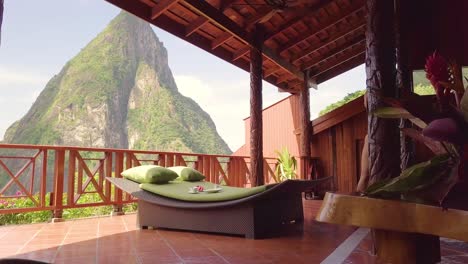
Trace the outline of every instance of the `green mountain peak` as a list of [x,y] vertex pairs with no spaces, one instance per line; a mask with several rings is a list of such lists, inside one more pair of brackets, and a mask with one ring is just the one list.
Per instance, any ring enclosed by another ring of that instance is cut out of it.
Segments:
[[50,80],[26,115],[9,127],[4,137],[4,143],[43,144],[119,148],[223,154],[231,153],[229,148],[219,135],[213,122],[208,114],[202,110],[196,102],[179,93],[168,63],[168,53],[148,23],[125,12],[121,13],[113,19],[106,28],[62,68],[61,72]]

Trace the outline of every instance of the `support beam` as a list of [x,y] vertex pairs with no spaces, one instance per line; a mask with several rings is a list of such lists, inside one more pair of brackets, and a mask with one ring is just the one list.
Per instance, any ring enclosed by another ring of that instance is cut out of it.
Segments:
[[153,20],[160,16],[163,13],[174,5],[178,3],[179,0],[161,0],[157,5],[152,8],[152,10],[151,19]]
[[234,52],[233,57],[233,61],[237,60],[245,55],[250,52],[250,46],[246,46]]
[[349,42],[345,43],[345,45],[336,48],[327,53],[324,54],[303,65],[302,68],[305,70],[313,67],[319,64],[336,56],[343,51],[355,48],[355,46],[365,46],[365,36],[358,36],[358,37]]
[[317,83],[320,83],[330,79],[343,73],[348,71],[353,68],[357,67],[365,62],[365,53],[363,53],[338,65],[329,70],[325,71],[321,73],[315,77]]
[[357,48],[354,50],[337,57],[337,58],[328,62],[317,68],[311,68],[311,77],[315,77],[327,71],[333,70],[334,68],[338,67],[343,64],[350,60],[354,59],[355,57],[359,57],[363,55],[365,52],[365,48],[364,46],[360,48]]
[[317,44],[319,45],[317,46],[314,45],[304,50],[298,55],[295,56],[291,58],[291,61],[295,64],[301,60],[303,58],[314,53],[327,46],[340,39],[345,38],[351,36],[357,32],[361,32],[361,30],[363,35],[365,32],[365,24],[361,24],[363,25],[358,25],[354,28],[350,29],[352,30],[347,29],[339,31],[329,36],[324,40]]
[[263,139],[262,96],[262,72],[263,58],[262,54],[263,40],[263,28],[258,24],[255,29],[255,35],[254,42],[251,48],[250,55],[251,59],[250,74],[250,83],[251,87],[250,92],[250,112],[251,132],[250,143],[251,183],[254,186],[259,186],[264,184],[263,165]]
[[[409,14],[405,14],[405,3],[401,0],[395,0],[395,17],[396,15],[395,24],[396,48],[397,74],[398,97],[404,97],[413,91],[412,82],[412,75],[409,63],[409,54],[408,35],[403,26],[408,23],[407,18]],[[414,143],[410,138],[405,136],[401,131],[400,134],[400,167],[402,171],[414,163],[415,147]],[[409,120],[401,119],[400,122],[400,128],[411,128],[412,124]]]
[[270,68],[266,70],[265,70],[263,74],[264,78],[266,78],[272,75],[280,70],[282,68],[276,67],[278,68]]
[[300,122],[301,126],[300,143],[300,158],[301,162],[300,167],[300,175],[299,175],[301,179],[310,179],[310,171],[309,171],[311,155],[311,140],[312,130],[310,118],[310,96],[309,89],[307,84],[310,82],[309,72],[308,70],[304,72],[305,79],[304,80],[304,84],[300,90],[299,96],[300,110]]
[[[184,0],[182,3],[189,8],[198,13],[198,14],[207,18],[213,23],[227,32],[230,32],[232,35],[246,44],[251,45],[255,36],[253,36],[239,26],[229,18],[208,3],[204,1],[194,0]],[[273,51],[267,48],[263,48],[263,54],[270,59],[279,66],[291,73],[301,80],[303,80],[303,73],[295,66],[289,62],[283,59]]]
[[207,23],[208,23],[208,19],[206,17],[200,16],[187,26],[186,31],[186,37],[190,36],[192,34]]
[[229,33],[226,32],[226,33],[221,34],[221,35],[212,41],[211,47],[212,49],[216,49],[218,47],[222,45],[227,41],[233,38],[233,36]]
[[307,8],[301,9],[295,13],[295,17],[289,21],[287,22],[278,29],[277,29],[273,32],[268,33],[265,38],[265,40],[268,40],[274,37],[282,32],[287,29],[293,26],[297,23],[303,21],[307,17],[313,17],[317,16],[321,9],[323,8],[333,1],[334,0],[322,0],[317,4],[310,8]]
[[283,45],[278,49],[278,53],[281,54],[295,46],[308,39],[315,35],[328,30],[340,23],[345,22],[351,17],[364,10],[364,7],[361,5],[357,5],[350,8],[346,11],[347,16],[337,16],[332,19],[326,24],[318,28],[314,29],[310,32],[305,32],[304,34],[300,34],[296,39],[292,39]]
[[[394,25],[394,13],[388,10],[394,10],[394,1],[367,0],[367,7],[368,13],[367,17],[366,38],[366,64],[368,103],[368,111],[372,112],[380,107],[384,106],[382,97],[396,97],[397,90],[395,86],[396,69]],[[400,158],[398,123],[394,120],[377,118],[375,115],[368,115],[369,162],[369,185],[378,181],[399,176]]]
[[267,21],[275,14],[275,9],[274,11],[271,7],[268,7],[264,8],[260,9],[262,10],[258,10],[256,14],[252,17],[247,20],[245,24],[246,28],[249,28],[253,26],[257,23],[263,23]]
[[234,3],[238,1],[239,0],[220,0],[220,3],[219,10],[223,12],[225,10],[229,8],[231,8],[231,7]]
[[292,77],[288,74],[284,74],[284,75],[279,76],[276,81],[279,84],[285,82],[291,78]]

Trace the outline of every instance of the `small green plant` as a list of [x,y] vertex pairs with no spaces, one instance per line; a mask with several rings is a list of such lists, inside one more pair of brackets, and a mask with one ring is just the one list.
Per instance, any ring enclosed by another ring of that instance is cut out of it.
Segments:
[[278,181],[281,182],[290,179],[294,179],[296,178],[296,174],[297,162],[294,156],[292,156],[289,152],[287,148],[284,148],[280,151],[274,151],[278,154],[275,172]]

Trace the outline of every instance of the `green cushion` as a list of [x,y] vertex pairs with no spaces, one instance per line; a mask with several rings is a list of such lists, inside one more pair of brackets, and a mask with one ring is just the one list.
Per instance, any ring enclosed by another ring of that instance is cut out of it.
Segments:
[[203,186],[205,190],[208,189],[214,188],[213,183],[203,181],[199,182],[176,181],[172,181],[168,184],[160,185],[145,183],[140,184],[140,188],[147,191],[166,197],[184,201],[199,202],[214,202],[234,200],[243,198],[262,192],[266,190],[266,185],[250,188],[241,188],[225,186],[221,186],[222,190],[220,192],[214,193],[201,192],[196,194],[191,194],[188,192],[190,187],[193,187],[198,185]]
[[184,166],[176,166],[172,167],[168,167],[168,168],[178,174],[178,175],[182,180],[187,181],[201,181],[205,179],[205,177],[203,174],[196,170],[192,168]]
[[155,165],[143,165],[128,169],[122,172],[121,175],[126,178],[135,181],[139,183],[154,183],[159,184],[166,183],[175,179],[179,176],[173,171],[163,167]]

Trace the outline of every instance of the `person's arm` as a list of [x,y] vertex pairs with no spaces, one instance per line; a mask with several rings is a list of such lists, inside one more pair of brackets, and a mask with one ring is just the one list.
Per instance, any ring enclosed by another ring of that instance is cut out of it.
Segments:
[[364,192],[367,187],[368,182],[369,178],[369,172],[368,155],[369,157],[368,150],[368,137],[366,134],[364,141],[363,147],[361,155],[361,169],[359,181],[357,187],[357,192]]

